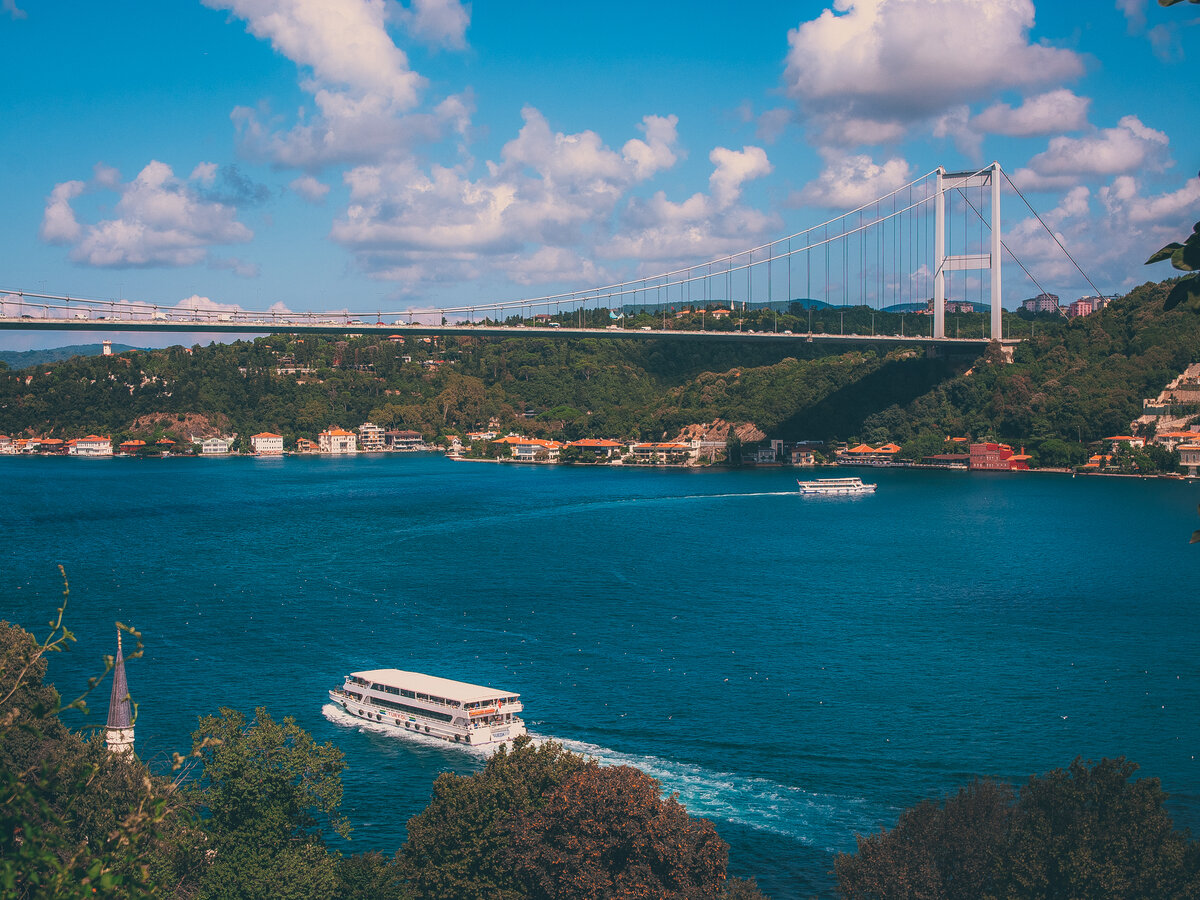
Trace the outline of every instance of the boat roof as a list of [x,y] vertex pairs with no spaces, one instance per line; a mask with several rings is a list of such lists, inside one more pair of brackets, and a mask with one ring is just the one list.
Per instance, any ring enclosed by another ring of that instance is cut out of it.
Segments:
[[515,692],[453,680],[425,674],[394,669],[378,669],[351,673],[353,676],[374,682],[467,703],[482,700],[490,700],[498,697],[521,696]]

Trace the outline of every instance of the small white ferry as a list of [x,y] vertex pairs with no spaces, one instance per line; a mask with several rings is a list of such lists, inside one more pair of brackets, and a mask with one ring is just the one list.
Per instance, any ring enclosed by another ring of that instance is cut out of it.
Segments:
[[857,495],[873,493],[876,488],[876,484],[864,484],[859,477],[846,477],[844,478],[829,478],[810,481],[797,481],[800,495]]
[[380,669],[353,673],[347,676],[343,688],[329,691],[330,698],[350,715],[370,721],[386,724],[456,743],[483,746],[511,741],[526,732],[524,722],[516,715],[524,710],[518,694],[424,674],[392,669]]

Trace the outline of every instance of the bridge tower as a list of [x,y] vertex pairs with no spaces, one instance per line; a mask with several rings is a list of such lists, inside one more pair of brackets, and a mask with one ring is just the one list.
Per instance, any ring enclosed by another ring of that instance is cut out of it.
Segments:
[[[1002,338],[1000,196],[1000,164],[994,161],[988,168],[975,172],[961,172],[949,173],[940,165],[937,170],[935,210],[934,281],[933,338],[938,339],[945,338],[945,271],[990,270],[991,336],[994,340]],[[945,191],[984,186],[991,187],[990,218],[990,253],[946,255]]]

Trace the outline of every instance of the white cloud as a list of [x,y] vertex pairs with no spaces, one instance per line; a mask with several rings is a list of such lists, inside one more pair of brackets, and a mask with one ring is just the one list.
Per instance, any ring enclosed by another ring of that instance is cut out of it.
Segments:
[[824,143],[878,143],[894,140],[910,124],[938,116],[954,106],[987,99],[1006,89],[1022,89],[1078,76],[1084,69],[1076,53],[1028,41],[1035,14],[1031,0],[836,0],[834,8],[790,31],[784,81],[787,92],[814,121]]
[[[1131,287],[1156,275],[1151,270],[1143,270],[1143,263],[1156,249],[1188,232],[1200,200],[1200,178],[1190,178],[1182,187],[1160,194],[1144,194],[1143,184],[1133,176],[1120,174],[1094,192],[1079,184],[1065,193],[1057,205],[1041,217],[1102,291]],[[1086,282],[1034,216],[1015,222],[1004,236],[1006,244],[1044,285],[1058,284],[1085,288]],[[1159,272],[1157,278],[1170,273]]]
[[1146,24],[1145,8],[1147,0],[1116,0],[1115,5],[1125,16],[1130,34],[1141,30]]
[[755,146],[745,146],[740,152],[721,147],[714,148],[709,157],[715,168],[709,179],[710,192],[718,210],[726,209],[740,198],[742,185],[747,181],[762,177],[771,173],[773,169],[764,150]]
[[673,115],[665,117],[646,116],[638,127],[646,134],[647,140],[631,139],[622,148],[622,157],[634,166],[634,175],[637,180],[645,180],[661,170],[671,168],[678,159],[674,150],[677,141],[677,117]]
[[768,175],[773,170],[764,149],[747,145],[740,151],[719,147],[710,152],[709,158],[715,167],[709,179],[710,194],[697,193],[682,202],[669,201],[663,191],[657,191],[649,200],[631,202],[624,216],[624,229],[597,247],[597,253],[607,258],[649,261],[688,262],[717,257],[746,247],[781,225],[778,218],[758,211],[740,203],[744,183]]
[[1068,89],[1058,89],[1027,98],[1016,108],[1004,103],[997,103],[989,107],[972,119],[971,126],[979,131],[1021,137],[1054,134],[1086,128],[1090,99],[1078,96]]
[[1099,130],[1093,134],[1077,138],[1063,136],[1052,138],[1046,151],[1038,154],[1028,162],[1033,174],[1044,178],[1057,176],[1073,178],[1121,174],[1148,169],[1160,170],[1166,166],[1165,149],[1169,141],[1165,133],[1146,127],[1135,115],[1120,118],[1117,127]]
[[[178,180],[168,165],[152,160],[131,183],[115,185],[120,195],[115,208],[118,217],[82,227],[77,221],[70,202],[89,188],[96,190],[114,190],[109,169],[101,170],[102,178],[89,186],[77,181],[57,184],[47,201],[41,232],[44,241],[73,245],[70,256],[75,261],[94,266],[187,266],[207,260],[209,246],[250,241],[253,233],[236,219],[236,208],[203,199],[190,183]],[[197,167],[193,174],[202,185],[209,172],[206,166]]]
[[401,8],[393,13],[393,18],[402,24],[418,39],[428,44],[462,50],[466,46],[465,33],[470,20],[469,10],[457,0],[413,0],[408,9]]
[[1133,224],[1159,226],[1170,231],[1182,233],[1184,229],[1192,223],[1200,206],[1200,177],[1191,178],[1180,188],[1172,192],[1146,197],[1141,196],[1139,182],[1131,176],[1119,176],[1108,186],[1101,189],[1098,193],[1108,215],[1122,217]]
[[414,107],[424,80],[409,67],[407,55],[396,46],[386,31],[387,5],[383,0],[343,0],[333,3],[322,0],[201,0],[210,8],[228,10],[245,21],[250,34],[269,41],[275,50],[299,65],[311,69],[318,83],[342,86],[354,95],[376,97],[405,110]]
[[304,117],[289,129],[277,130],[278,120],[265,109],[236,107],[230,116],[238,132],[241,151],[250,158],[268,160],[283,166],[306,169],[313,169],[330,164],[371,162],[405,155],[415,143],[437,141],[448,133],[465,134],[474,110],[473,96],[469,92],[445,98],[432,111],[400,114],[378,95],[355,96],[328,90],[318,90],[314,99],[317,109],[316,116]]
[[317,203],[323,201],[330,189],[329,185],[319,181],[311,175],[304,175],[293,180],[289,186],[294,192],[310,202]]
[[3,0],[0,3],[0,10],[10,15],[13,20],[22,20],[27,18],[27,13],[18,7],[15,0]]
[[418,110],[427,80],[412,69],[408,58],[386,29],[391,22],[416,39],[450,48],[464,48],[469,12],[458,0],[414,0],[407,9],[392,0],[203,0],[208,6],[228,10],[245,21],[248,33],[263,39],[301,68],[301,88],[312,96],[313,109],[301,108],[292,123],[270,111],[268,104],[236,107],[231,114],[244,156],[311,171],[329,164],[373,162],[405,155],[415,143],[437,141],[451,134],[465,135],[474,106],[470,92],[446,98],[426,110]]
[[[432,260],[456,263],[468,278],[477,259],[519,254],[532,244],[561,249],[578,243],[604,225],[628,189],[676,161],[676,117],[647,116],[639,126],[646,138],[627,141],[617,153],[592,130],[569,134],[553,131],[540,112],[528,106],[523,112],[524,123],[517,136],[503,146],[499,160],[488,162],[483,177],[471,179],[465,167],[434,166],[425,173],[410,160],[355,167],[344,176],[351,198],[345,215],[334,223],[331,238],[354,252],[361,267],[382,277],[401,279],[426,278]],[[522,270],[524,279],[556,268],[542,263],[563,258],[548,253]]]
[[831,155],[817,179],[804,186],[792,199],[793,203],[832,209],[849,209],[858,207],[887,194],[912,180],[912,170],[903,158],[894,157],[878,165],[869,155]]
[[40,231],[41,238],[48,243],[67,244],[75,242],[82,232],[70,202],[84,192],[86,187],[85,182],[74,180],[56,185],[47,199]]

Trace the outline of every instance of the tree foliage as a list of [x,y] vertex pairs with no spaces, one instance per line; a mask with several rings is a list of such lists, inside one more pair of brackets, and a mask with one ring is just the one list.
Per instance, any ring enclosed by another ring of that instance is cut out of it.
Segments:
[[338,897],[339,885],[336,861],[326,850],[322,836],[325,828],[348,837],[348,823],[338,813],[342,797],[340,774],[344,765],[341,751],[329,743],[319,745],[289,717],[278,723],[261,706],[250,723],[236,710],[222,708],[218,716],[203,717],[193,737],[193,748],[203,765],[203,776],[188,790],[210,837],[211,861],[202,880],[200,897],[236,896],[245,898]]
[[1131,780],[1138,766],[1120,757],[1091,764],[1077,759],[1067,768],[1032,777],[1016,794],[1009,786],[989,781],[976,781],[941,804],[927,801],[903,813],[894,829],[858,838],[858,852],[838,855],[835,866],[840,893],[851,900],[885,900],[889,898],[923,898],[941,900],[1036,897],[1051,900],[1087,897],[1189,898],[1200,895],[1200,844],[1175,826],[1164,806],[1166,796],[1156,778]]
[[632,900],[644,897],[685,900],[717,897],[727,862],[727,845],[718,837],[711,821],[691,818],[674,796],[663,798],[658,782],[636,769],[624,766],[603,767],[593,764],[584,765],[544,797],[544,804],[514,817],[510,850],[514,868],[532,898],[578,898],[582,900]]
[[[173,883],[183,857],[176,849],[187,845],[190,827],[178,794],[168,780],[153,777],[136,757],[110,755],[99,736],[88,741],[65,727],[58,715],[66,707],[86,712],[86,693],[64,706],[56,689],[43,683],[48,653],[65,651],[75,639],[64,623],[65,598],[46,638],[40,641],[19,627],[0,621],[0,896],[30,898],[110,896],[143,897],[160,895],[162,885]],[[101,683],[99,677],[92,679],[89,690]]]

